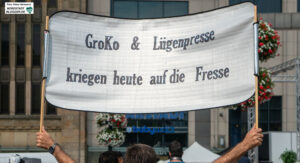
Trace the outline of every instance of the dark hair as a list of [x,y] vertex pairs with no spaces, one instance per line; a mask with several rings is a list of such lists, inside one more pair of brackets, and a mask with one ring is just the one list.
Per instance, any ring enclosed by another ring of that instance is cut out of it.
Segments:
[[156,163],[158,160],[155,151],[150,146],[143,144],[136,144],[128,147],[127,150],[125,157],[125,163]]
[[171,153],[171,157],[182,157],[183,153],[183,149],[182,148],[181,143],[175,140],[173,141],[169,144],[169,152]]
[[107,152],[102,153],[99,158],[99,163],[118,163],[118,158],[121,157],[122,157],[122,156],[121,152],[109,151],[105,151]]

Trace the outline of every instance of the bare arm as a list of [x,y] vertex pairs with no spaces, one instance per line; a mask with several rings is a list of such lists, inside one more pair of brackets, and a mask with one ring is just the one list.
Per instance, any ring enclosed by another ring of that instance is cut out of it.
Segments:
[[55,158],[56,158],[59,163],[75,163],[75,161],[69,156],[65,153],[59,145],[58,144],[55,148],[55,150],[53,154]]
[[219,158],[212,163],[234,163],[238,161],[247,151],[259,145],[261,145],[263,138],[262,129],[258,128],[258,129],[254,126],[247,134],[243,141],[237,145],[229,152]]
[[[36,146],[42,148],[46,149],[47,151],[54,143],[54,141],[50,135],[45,131],[44,126],[42,129],[42,132],[37,132],[36,135]],[[75,161],[69,156],[65,153],[59,145],[56,145],[55,149],[53,154],[56,159],[59,163],[75,163]]]

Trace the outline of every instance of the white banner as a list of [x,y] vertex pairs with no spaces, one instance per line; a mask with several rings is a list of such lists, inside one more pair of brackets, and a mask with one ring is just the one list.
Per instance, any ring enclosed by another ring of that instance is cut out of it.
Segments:
[[46,90],[46,99],[52,104],[62,108],[78,110],[101,112],[130,113],[172,112],[193,110],[217,107],[239,103],[250,97],[254,92],[254,47],[253,32],[254,6],[250,3],[241,4],[204,13],[186,16],[155,19],[146,19],[138,20],[113,18],[82,14],[71,12],[58,12],[50,18],[49,27],[50,32]]

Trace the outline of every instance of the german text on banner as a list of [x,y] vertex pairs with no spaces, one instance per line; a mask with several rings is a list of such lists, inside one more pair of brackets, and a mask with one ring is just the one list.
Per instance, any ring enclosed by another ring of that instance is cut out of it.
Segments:
[[211,108],[235,104],[244,101],[254,93],[254,48],[253,31],[254,7],[252,3],[242,3],[242,4],[202,13],[185,16],[154,19],[146,19],[138,20],[113,18],[69,12],[59,12],[50,17],[49,28],[49,42],[46,90],[46,99],[52,104],[61,108],[88,111],[123,113],[144,113],[184,111]]

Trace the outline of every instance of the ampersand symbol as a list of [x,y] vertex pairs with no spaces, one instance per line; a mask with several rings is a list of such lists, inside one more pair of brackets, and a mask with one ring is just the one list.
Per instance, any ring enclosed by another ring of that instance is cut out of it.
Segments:
[[133,43],[131,45],[131,49],[134,50],[139,50],[139,47],[138,47],[140,43],[138,43],[138,39],[139,39],[136,35],[133,39]]

